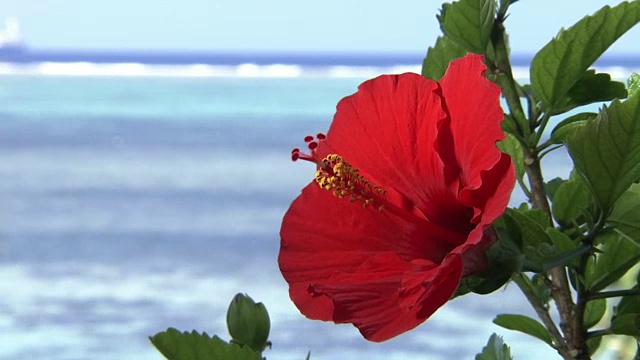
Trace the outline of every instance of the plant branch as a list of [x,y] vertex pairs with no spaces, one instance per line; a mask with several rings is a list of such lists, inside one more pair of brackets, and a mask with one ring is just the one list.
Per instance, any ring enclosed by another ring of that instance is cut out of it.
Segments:
[[[579,355],[586,356],[581,358],[589,358],[589,351],[586,345],[587,329],[584,328],[584,318],[586,309],[588,289],[585,286],[582,280],[588,261],[590,253],[583,253],[580,257],[577,269],[573,269],[576,273],[576,304],[574,309],[575,313],[574,321],[573,334],[574,339],[577,339],[577,347],[580,351]],[[592,248],[591,242],[583,241],[581,245],[586,246],[590,249]],[[584,346],[582,348],[578,346]]]
[[508,47],[505,41],[505,29],[503,23],[505,17],[499,15],[496,19],[491,37],[495,52],[496,81],[500,87],[504,96],[513,119],[520,138],[524,139],[528,139],[530,132],[527,119],[524,113],[520,99],[517,85],[513,78],[509,55]]
[[[548,154],[553,151],[558,149],[562,147],[564,145],[556,145],[556,146],[549,148],[545,151],[541,152],[539,152],[539,156],[537,156],[541,159]],[[539,149],[538,151],[540,151]]]
[[613,334],[611,330],[612,329],[605,329],[601,330],[595,330],[587,333],[587,336],[588,338],[592,338],[604,336]]
[[[526,141],[522,144],[525,169],[530,184],[530,201],[533,207],[546,213],[551,227],[554,225],[544,183],[540,162],[539,154],[536,149],[542,133],[550,117],[550,113],[545,113],[540,124],[537,123],[537,119],[528,119],[524,113],[517,85],[513,77],[511,67],[503,22],[506,18],[504,13],[499,12],[495,22],[491,38],[495,53],[495,72],[497,76],[497,82],[501,88],[518,134]],[[560,325],[564,338],[559,333],[547,311],[542,309],[540,302],[535,293],[531,293],[532,289],[526,286],[519,286],[533,305],[541,319],[554,338],[558,343],[558,352],[566,359],[590,359],[585,337],[581,328],[582,321],[575,321],[575,305],[573,301],[565,267],[561,266],[548,270],[551,276],[550,285],[550,292],[560,315]],[[534,133],[538,125],[542,127],[538,133]],[[514,279],[518,278],[517,274]]]
[[531,286],[528,278],[521,273],[516,273],[511,277],[518,286],[534,309],[536,313],[552,337],[557,350],[564,359],[568,360],[573,358],[565,341],[565,340],[553,321],[549,313],[540,299]]
[[544,112],[543,116],[538,128],[537,129],[535,144],[539,143],[541,139],[545,129],[551,116],[549,109],[545,112]]
[[517,180],[518,183],[521,188],[527,197],[528,199],[531,195],[530,191],[528,188],[526,184],[522,179],[518,177]]
[[586,297],[586,301],[607,298],[627,296],[640,296],[640,289],[630,289],[626,290],[620,290],[603,292],[588,294]]
[[[557,267],[548,271],[551,276],[550,292],[558,310],[560,317],[560,326],[570,349],[579,354],[585,354],[589,356],[588,350],[584,352],[586,348],[586,343],[583,336],[576,336],[576,322],[575,305],[573,301],[566,272],[564,267]],[[546,194],[539,157],[535,150],[523,148],[525,160],[525,169],[529,180],[531,192],[530,200],[534,208],[544,211],[549,216],[549,225],[553,226],[550,206]]]

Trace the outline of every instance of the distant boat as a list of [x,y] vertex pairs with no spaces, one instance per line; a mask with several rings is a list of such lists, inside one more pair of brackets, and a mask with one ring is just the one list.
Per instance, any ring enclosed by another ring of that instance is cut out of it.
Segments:
[[25,43],[20,33],[20,28],[18,20],[15,18],[12,17],[5,19],[5,27],[3,31],[0,31],[0,56],[8,56],[17,55],[21,54],[25,52],[27,48]]

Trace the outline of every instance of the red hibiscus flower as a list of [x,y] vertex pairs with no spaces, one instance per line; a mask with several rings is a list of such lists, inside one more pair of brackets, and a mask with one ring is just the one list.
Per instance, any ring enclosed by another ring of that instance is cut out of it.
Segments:
[[368,341],[384,341],[419,325],[451,298],[463,276],[486,270],[486,248],[495,240],[489,225],[505,211],[515,180],[511,157],[500,152],[495,143],[505,137],[499,125],[504,116],[499,103],[500,89],[483,76],[486,69],[481,56],[470,54],[452,62],[441,81],[435,82],[415,74],[385,75],[363,83],[356,93],[341,100],[328,133],[306,138],[310,155],[294,148],[291,158],[312,161],[318,166],[315,178],[294,201],[284,217],[281,229],[281,248],[278,261],[283,275],[290,287],[290,297],[303,314],[312,319],[329,320],[339,323],[353,323]]

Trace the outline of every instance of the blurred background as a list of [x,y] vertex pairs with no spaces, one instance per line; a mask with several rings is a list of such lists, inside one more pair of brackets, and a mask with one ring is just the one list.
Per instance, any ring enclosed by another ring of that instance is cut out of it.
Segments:
[[[426,50],[437,38],[439,2],[421,0],[377,1],[329,0],[315,3],[295,1],[150,0],[94,2],[77,0],[3,0],[0,13],[0,119],[0,359],[162,359],[146,338],[171,326],[186,331],[194,329],[227,338],[224,320],[227,306],[236,292],[245,292],[267,306],[272,318],[272,348],[264,354],[271,359],[303,359],[310,350],[313,359],[403,359],[413,357],[432,359],[471,359],[484,345],[492,332],[502,333],[518,359],[538,359],[555,354],[542,343],[492,326],[491,319],[500,312],[533,314],[524,298],[513,287],[488,296],[467,296],[448,303],[421,327],[382,344],[367,343],[352,326],[306,320],[289,300],[286,285],[277,267],[280,221],[290,202],[313,177],[313,165],[290,162],[290,149],[301,145],[304,136],[327,130],[338,99],[353,93],[360,82],[383,73],[418,72]],[[517,76],[526,79],[529,59],[562,28],[614,1],[580,1],[522,0],[513,5],[507,23]],[[640,28],[628,32],[598,63],[598,67],[621,80],[640,68]],[[546,178],[569,175],[569,161],[564,153],[554,153],[545,159]],[[516,193],[513,204],[524,199]]]

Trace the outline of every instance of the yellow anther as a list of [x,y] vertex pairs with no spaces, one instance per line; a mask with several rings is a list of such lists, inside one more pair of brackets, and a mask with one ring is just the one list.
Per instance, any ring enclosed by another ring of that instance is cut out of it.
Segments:
[[[336,154],[330,154],[321,161],[321,166],[317,171],[315,175],[316,181],[321,188],[327,190],[332,190],[333,195],[341,199],[347,197],[350,202],[361,201],[364,207],[374,204],[376,197],[380,198],[384,195],[386,191],[371,183],[361,175],[359,174],[359,170],[353,167],[340,156]],[[381,211],[384,209],[383,205],[379,205],[377,209]]]

